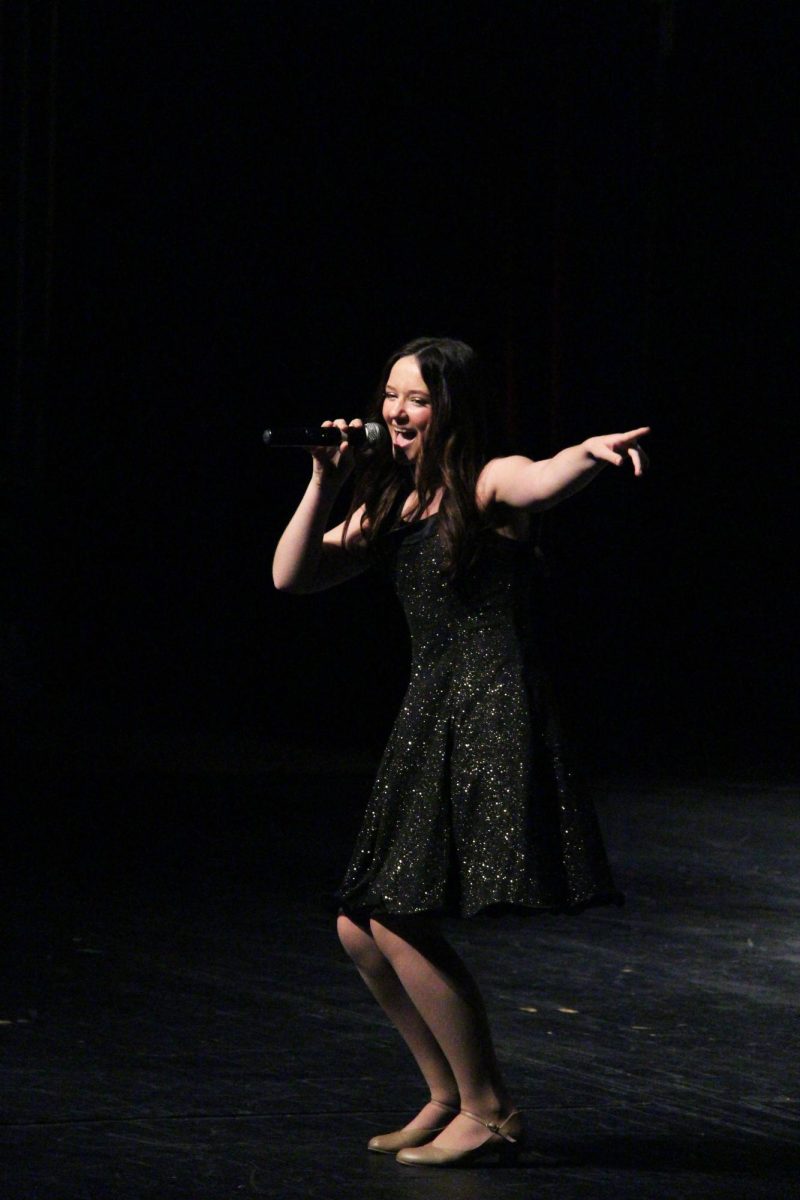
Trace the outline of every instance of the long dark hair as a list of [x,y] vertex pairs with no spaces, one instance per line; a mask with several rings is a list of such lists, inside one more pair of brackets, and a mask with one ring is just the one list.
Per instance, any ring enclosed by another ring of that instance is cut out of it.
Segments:
[[395,363],[405,356],[415,356],[431,398],[431,418],[415,473],[395,462],[389,445],[381,448],[358,470],[347,523],[361,504],[365,505],[360,527],[369,546],[398,523],[407,497],[416,489],[416,505],[405,519],[420,519],[439,489],[443,489],[438,519],[438,533],[444,549],[444,571],[456,579],[474,559],[481,530],[487,523],[476,502],[476,487],[480,471],[487,461],[486,380],[474,350],[463,342],[448,338],[422,337],[409,342],[391,355],[385,366],[366,419],[381,422],[386,383]]

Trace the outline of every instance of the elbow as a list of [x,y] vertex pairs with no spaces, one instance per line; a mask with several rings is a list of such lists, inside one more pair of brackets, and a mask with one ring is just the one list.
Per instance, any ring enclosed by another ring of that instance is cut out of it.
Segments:
[[275,589],[280,592],[288,594],[302,594],[304,590],[297,581],[273,569],[272,578]]
[[317,590],[313,581],[304,576],[282,571],[273,565],[272,576],[273,584],[276,590],[282,593],[293,595],[304,595],[309,594]]
[[279,568],[276,561],[273,559],[272,568],[272,580],[274,588],[279,591],[287,591],[289,587],[289,580]]
[[292,570],[292,563],[286,561],[286,556],[282,555],[278,546],[272,561],[272,580],[274,587],[277,591],[292,594],[303,590],[299,587],[298,570]]

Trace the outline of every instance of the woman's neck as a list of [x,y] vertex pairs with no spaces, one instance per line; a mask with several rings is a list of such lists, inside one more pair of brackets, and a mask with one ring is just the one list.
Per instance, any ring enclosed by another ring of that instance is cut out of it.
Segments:
[[439,509],[442,502],[444,489],[439,487],[429,502],[421,512],[417,512],[419,505],[418,495],[416,489],[412,490],[404,502],[401,516],[403,520],[407,520],[411,516],[416,513],[416,519],[422,519],[426,517],[434,515]]

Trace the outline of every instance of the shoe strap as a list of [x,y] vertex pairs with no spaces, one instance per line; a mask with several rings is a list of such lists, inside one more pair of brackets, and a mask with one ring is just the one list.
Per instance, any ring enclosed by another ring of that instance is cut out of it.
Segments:
[[449,1112],[456,1114],[460,1111],[457,1107],[436,1099],[432,1099],[429,1103],[434,1104]]
[[503,1121],[499,1123],[488,1121],[476,1114],[463,1108],[459,1111],[464,1115],[487,1128],[494,1134],[511,1143],[516,1143],[518,1139],[503,1132],[504,1126],[514,1117],[519,1115],[518,1110],[514,1110]]

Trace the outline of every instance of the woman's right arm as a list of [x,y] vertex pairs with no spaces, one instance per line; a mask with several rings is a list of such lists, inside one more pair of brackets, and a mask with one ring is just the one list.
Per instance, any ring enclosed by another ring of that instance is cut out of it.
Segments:
[[326,532],[326,526],[334,503],[344,482],[352,470],[352,450],[347,444],[346,422],[339,420],[333,423],[343,429],[343,440],[339,448],[315,448],[312,452],[314,471],[303,498],[280,539],[273,560],[273,580],[277,589],[298,594],[305,594],[327,589],[360,573],[368,566],[365,543],[361,530],[362,507],[353,514],[344,540],[344,522]]

